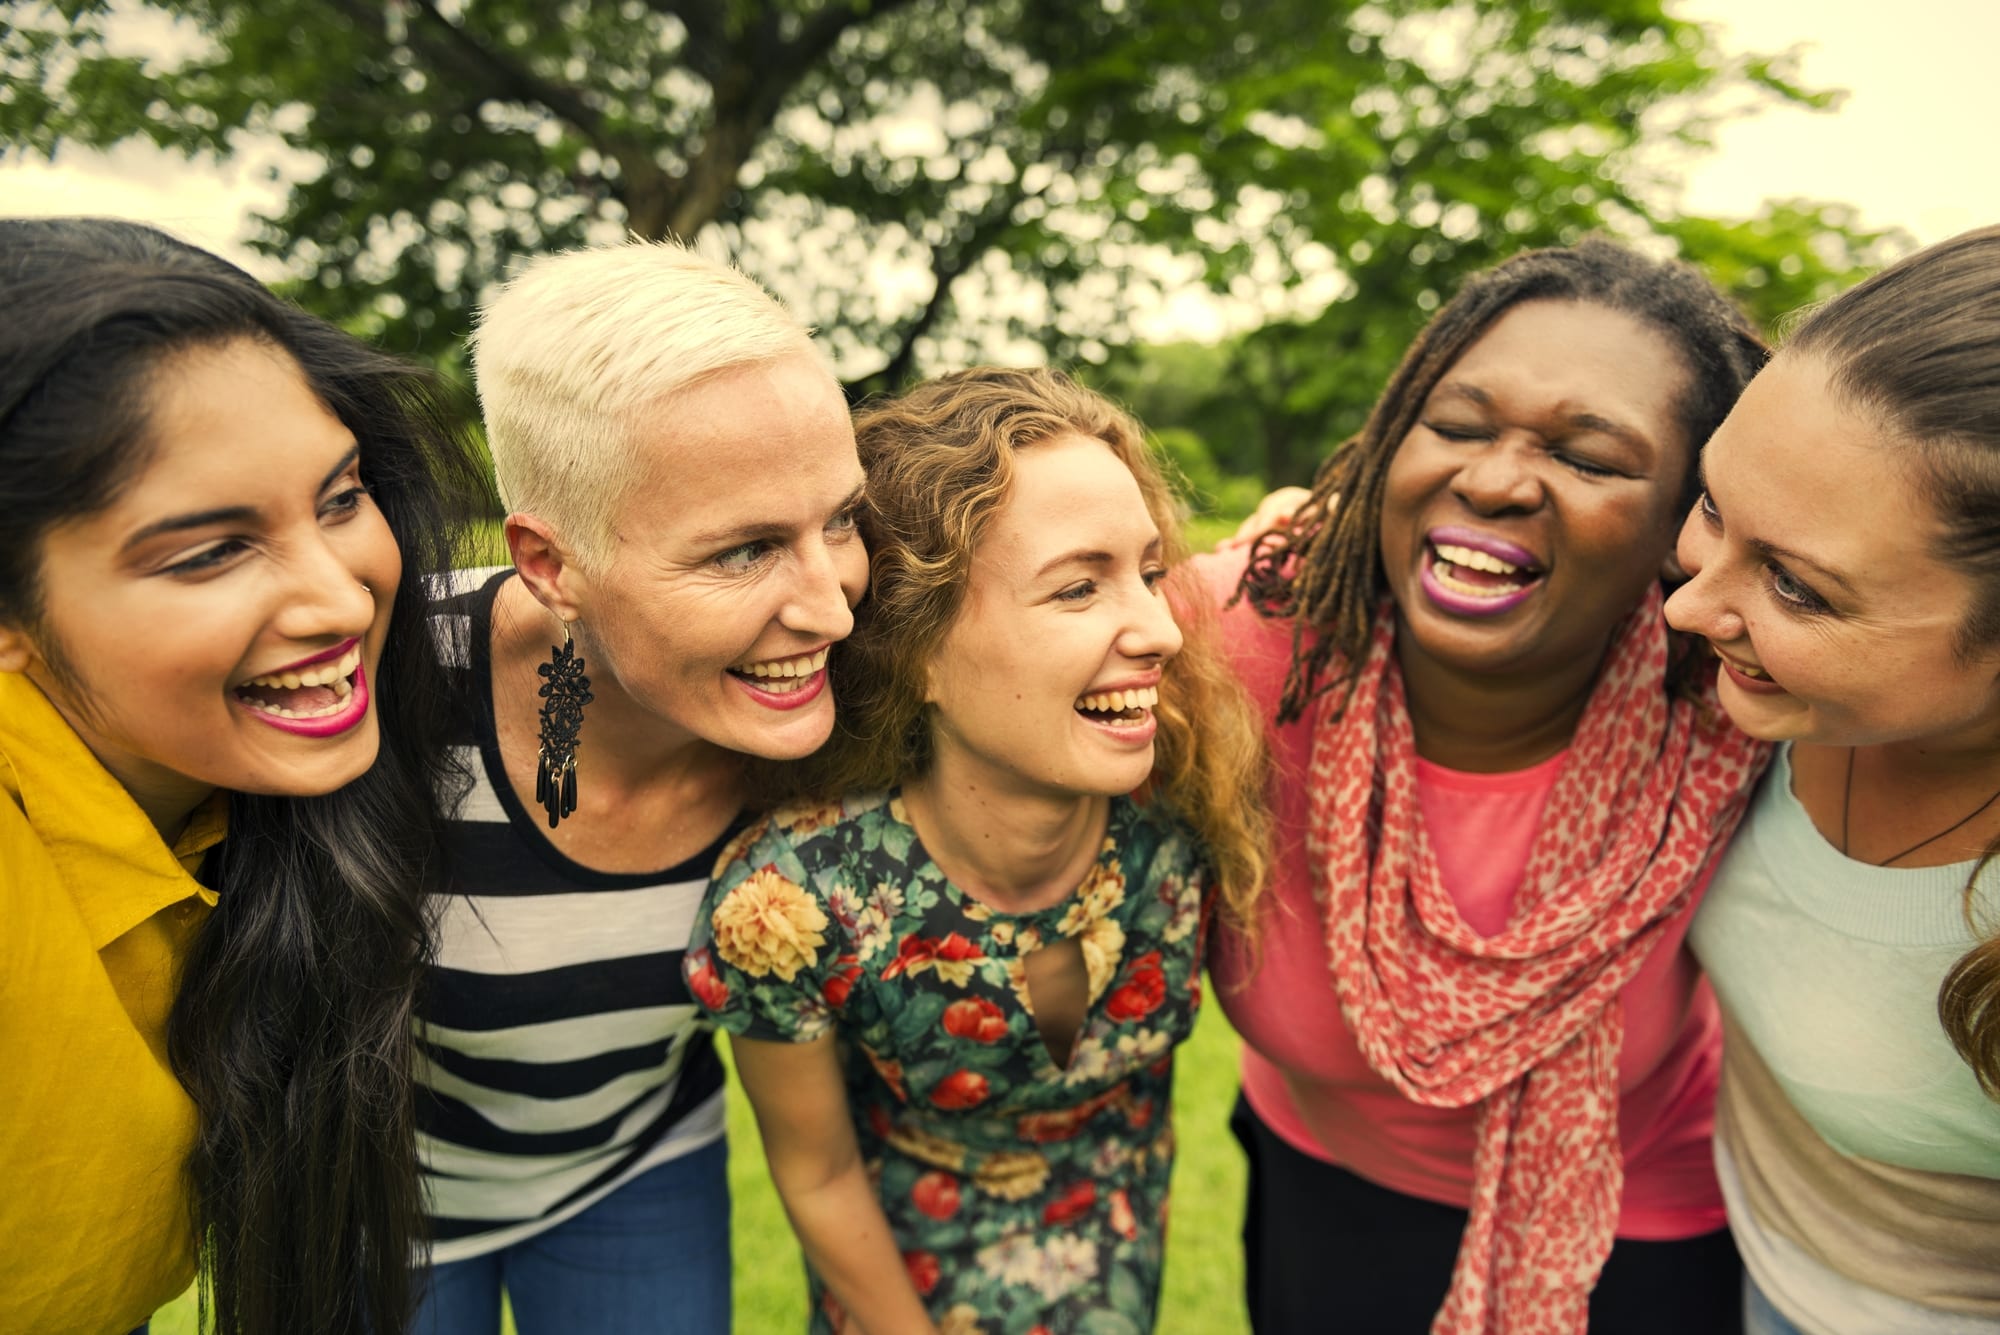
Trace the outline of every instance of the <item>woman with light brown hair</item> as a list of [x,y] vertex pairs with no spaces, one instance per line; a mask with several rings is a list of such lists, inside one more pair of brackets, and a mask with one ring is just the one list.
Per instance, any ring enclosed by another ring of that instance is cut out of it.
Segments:
[[872,1335],[938,1329],[1148,1330],[1156,1307],[1172,1146],[1169,1112],[1172,1048],[1191,1032],[1210,917],[1248,922],[1262,880],[1261,777],[1257,723],[1199,625],[1178,626],[1165,584],[1184,551],[1171,494],[1132,419],[1056,372],[981,370],[945,377],[861,414],[855,426],[868,484],[872,591],[841,654],[837,732],[803,786],[832,799],[783,807],[732,845],[705,904],[687,964],[691,990],[733,1036],[737,1066],[761,1123],[771,1169],[811,1265],[815,1332],[855,1323]]
[[1893,265],[1809,315],[1728,415],[1703,455],[1703,493],[1680,534],[1679,558],[1692,577],[1665,605],[1671,624],[1707,638],[1722,661],[1721,703],[1743,731],[1780,744],[1776,760],[1689,936],[1718,994],[1727,1028],[1715,1162],[1748,1275],[1745,1316],[1752,1335],[1959,1334],[2000,1331],[2000,880],[1991,867],[2000,846],[2000,228],[1988,227],[1936,245]]

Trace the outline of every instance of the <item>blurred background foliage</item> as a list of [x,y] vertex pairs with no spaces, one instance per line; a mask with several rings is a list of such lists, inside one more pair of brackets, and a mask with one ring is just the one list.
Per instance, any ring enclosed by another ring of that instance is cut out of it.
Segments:
[[[1050,358],[1123,398],[1155,429],[1209,510],[1238,513],[1265,485],[1298,481],[1358,425],[1411,335],[1466,274],[1522,249],[1604,231],[1701,264],[1767,325],[1909,244],[1900,234],[1865,231],[1841,204],[1777,200],[1747,222],[1684,216],[1659,162],[1701,147],[1720,116],[1780,103],[1829,107],[1838,95],[1799,86],[1791,53],[1725,58],[1711,30],[1673,17],[1662,0],[621,0],[35,0],[0,12],[0,152],[43,156],[140,137],[191,155],[227,156],[265,135],[317,159],[276,215],[254,219],[251,246],[282,264],[297,300],[390,347],[461,373],[462,340],[479,294],[520,255],[624,235],[696,237],[775,289],[817,325],[855,397],[976,361]],[[1140,336],[1192,288],[1206,293],[1204,339]]]

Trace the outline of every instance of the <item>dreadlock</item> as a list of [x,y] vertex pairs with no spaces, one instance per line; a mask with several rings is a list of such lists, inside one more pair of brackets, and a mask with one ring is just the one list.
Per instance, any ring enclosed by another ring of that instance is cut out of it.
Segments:
[[[1381,514],[1389,466],[1440,379],[1503,314],[1516,305],[1537,300],[1578,302],[1620,311],[1661,332],[1679,351],[1690,374],[1677,408],[1684,435],[1698,453],[1770,353],[1750,321],[1693,267],[1677,261],[1656,262],[1607,239],[1591,237],[1574,246],[1525,252],[1472,277],[1414,340],[1359,433],[1346,440],[1319,466],[1305,512],[1322,516],[1293,530],[1261,535],[1239,591],[1263,615],[1293,619],[1293,651],[1277,718],[1280,723],[1296,720],[1315,697],[1341,684],[1352,685],[1351,665],[1363,660],[1386,584],[1379,551]],[[1669,689],[1679,689],[1694,660],[1681,652],[1670,670]],[[1699,471],[1690,465],[1679,504],[1691,505]],[[1334,675],[1327,672],[1336,655],[1343,667]]]

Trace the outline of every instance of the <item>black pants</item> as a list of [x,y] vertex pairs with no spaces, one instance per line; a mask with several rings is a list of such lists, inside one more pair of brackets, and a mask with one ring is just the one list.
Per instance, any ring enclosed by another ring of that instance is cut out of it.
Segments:
[[[1302,1154],[1269,1130],[1239,1095],[1230,1124],[1249,1158],[1249,1191],[1244,1228],[1247,1297],[1252,1328],[1260,1335],[1424,1335],[1445,1297],[1467,1212],[1384,1189],[1340,1168]],[[1742,1335],[1742,1266],[1727,1229],[1676,1242],[1617,1241],[1589,1301],[1589,1327],[1593,1335]]]

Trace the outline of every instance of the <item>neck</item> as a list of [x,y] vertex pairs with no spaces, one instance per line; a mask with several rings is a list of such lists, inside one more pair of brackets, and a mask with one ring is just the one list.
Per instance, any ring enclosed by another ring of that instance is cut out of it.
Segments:
[[1465,772],[1502,773],[1528,768],[1555,755],[1568,746],[1595,685],[1602,653],[1553,672],[1529,675],[1468,673],[1450,669],[1410,649],[1408,636],[1399,637],[1397,651],[1418,756],[1436,764]]
[[[740,768],[739,757],[670,724],[625,692],[612,674],[596,667],[583,639],[576,640],[576,652],[584,658],[592,699],[585,712],[577,753],[579,774],[597,795],[655,788],[684,778],[708,785]],[[562,643],[563,625],[534,599],[517,577],[503,583],[494,602],[492,634],[492,680],[496,715],[503,720],[525,721],[524,745],[535,747],[535,718],[543,702],[538,692],[543,680],[536,669],[549,659],[551,645]]]
[[1108,819],[1110,799],[1102,796],[1009,792],[972,776],[952,773],[957,768],[942,756],[929,772],[905,785],[902,798],[926,850],[955,885],[996,906],[1022,912],[1059,902],[1079,884],[1095,859]]

